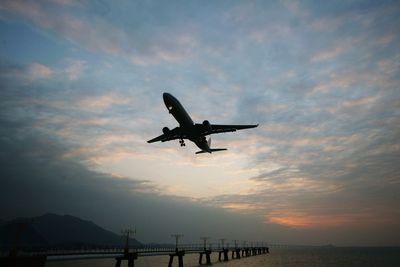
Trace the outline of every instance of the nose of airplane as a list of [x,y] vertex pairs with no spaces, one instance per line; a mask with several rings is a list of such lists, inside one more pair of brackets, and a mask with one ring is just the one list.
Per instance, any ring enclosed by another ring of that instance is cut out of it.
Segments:
[[170,94],[166,92],[164,92],[163,95],[164,103],[170,96]]
[[171,102],[170,99],[171,99],[171,95],[168,93],[164,92],[163,94],[163,98],[164,102],[166,105]]
[[174,99],[172,95],[168,93],[164,92],[163,94],[163,98],[164,102],[168,109],[170,111],[172,108],[173,99]]

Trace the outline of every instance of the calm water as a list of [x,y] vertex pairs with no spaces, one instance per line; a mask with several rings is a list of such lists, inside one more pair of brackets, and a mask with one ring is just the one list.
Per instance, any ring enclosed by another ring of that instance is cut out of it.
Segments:
[[[400,248],[293,248],[287,249],[279,248],[274,248],[270,250],[270,254],[261,255],[218,263],[217,259],[218,253],[212,253],[212,260],[213,266],[230,267],[282,266],[285,267],[305,266],[309,267],[332,266],[341,266],[345,267],[350,266],[400,266]],[[115,259],[96,259],[94,260],[64,261],[62,262],[48,262],[45,267],[53,267],[57,266],[64,267],[115,267]],[[152,257],[140,257],[135,262],[135,267],[147,266],[150,267],[168,267],[169,256],[156,256]],[[198,266],[198,254],[191,254],[184,257],[184,267]],[[174,260],[174,266],[178,266],[177,261],[177,257]],[[128,262],[120,265],[126,267]]]

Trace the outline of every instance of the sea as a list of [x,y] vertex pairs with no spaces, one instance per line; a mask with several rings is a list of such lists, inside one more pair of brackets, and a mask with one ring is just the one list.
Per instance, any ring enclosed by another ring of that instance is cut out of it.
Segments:
[[[270,248],[270,253],[236,259],[231,259],[226,262],[218,262],[218,253],[211,254],[211,261],[213,266],[230,267],[256,267],[260,266],[273,267],[321,267],[326,266],[339,267],[372,266],[383,267],[387,266],[400,267],[400,247],[293,247],[289,248]],[[55,261],[50,261],[46,263],[46,267],[115,267],[115,259],[85,259],[83,260]],[[169,255],[164,256],[152,256],[140,257],[135,261],[134,266],[137,267],[143,266],[150,267],[168,267]],[[198,264],[199,254],[188,254],[184,256],[184,267],[203,266]],[[178,266],[177,258],[175,257],[173,266]],[[123,262],[121,266],[128,267],[127,262]]]

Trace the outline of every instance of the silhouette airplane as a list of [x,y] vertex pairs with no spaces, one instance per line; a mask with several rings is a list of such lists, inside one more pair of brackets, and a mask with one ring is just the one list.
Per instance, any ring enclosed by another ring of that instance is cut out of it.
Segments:
[[163,142],[178,139],[182,147],[185,146],[184,139],[188,139],[196,144],[201,150],[195,153],[197,154],[206,153],[211,153],[213,152],[227,150],[226,148],[210,148],[211,144],[211,137],[207,141],[205,136],[218,133],[231,132],[238,130],[258,127],[258,125],[226,125],[210,124],[209,120],[204,120],[202,124],[194,123],[193,121],[179,101],[175,97],[168,93],[164,93],[163,96],[164,102],[168,110],[178,122],[180,126],[173,129],[166,127],[162,128],[163,134],[146,142],[151,143],[160,141]]

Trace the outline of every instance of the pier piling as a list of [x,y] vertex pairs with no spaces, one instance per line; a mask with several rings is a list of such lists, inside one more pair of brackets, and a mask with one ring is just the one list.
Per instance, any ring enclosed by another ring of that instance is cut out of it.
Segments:
[[176,255],[178,258],[178,265],[179,267],[183,267],[183,256],[185,255],[185,251],[183,250],[179,251],[174,252],[176,253],[170,254],[169,253],[170,258],[169,262],[168,267],[172,267],[173,260]]
[[240,251],[241,253],[241,249],[237,248],[236,248],[232,250],[232,254],[231,258],[234,259],[239,259],[241,258]]
[[221,261],[221,255],[223,255],[223,261],[227,261],[229,260],[228,256],[229,250],[227,249],[223,249],[219,251],[219,255],[218,260]]
[[123,260],[127,260],[128,262],[128,267],[134,267],[134,262],[138,257],[138,253],[135,252],[129,253],[130,252],[126,253],[122,256],[116,257],[116,263],[115,267],[120,267],[121,265],[121,261]]
[[201,265],[202,263],[203,255],[207,256],[206,257],[206,263],[207,265],[211,264],[211,259],[210,254],[211,256],[211,250],[204,250],[204,251],[199,253],[199,264]]

